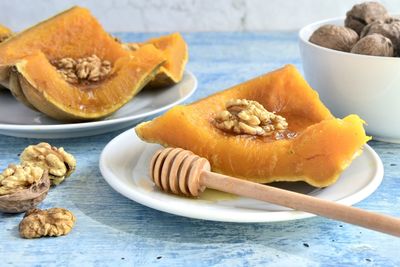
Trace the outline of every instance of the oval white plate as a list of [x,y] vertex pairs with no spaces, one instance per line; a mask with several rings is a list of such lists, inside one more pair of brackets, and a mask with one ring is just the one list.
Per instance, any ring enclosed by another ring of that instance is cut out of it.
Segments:
[[64,123],[54,120],[39,112],[31,110],[24,105],[15,100],[9,92],[0,90],[0,134],[19,137],[36,138],[64,138],[88,136],[100,134],[125,128],[135,124],[143,120],[147,117],[160,113],[182,102],[191,96],[195,91],[197,87],[197,79],[191,72],[185,71],[183,78],[181,82],[169,88],[155,89],[151,89],[142,91],[129,102],[111,116],[99,121],[78,123]]
[[[149,207],[162,211],[186,217],[218,221],[235,222],[269,222],[299,219],[314,216],[313,214],[293,210],[252,199],[224,194],[217,194],[211,191],[205,192],[200,199],[185,198],[162,192],[155,187],[149,176],[148,169],[149,163],[153,153],[161,146],[154,144],[149,144],[140,140],[133,129],[119,135],[109,142],[103,150],[100,159],[100,170],[107,183],[118,192],[130,199]],[[278,186],[348,205],[354,204],[364,199],[374,192],[381,183],[383,176],[383,166],[379,157],[370,146],[366,145],[363,154],[354,160],[351,165],[341,176],[335,184],[323,189],[314,188],[302,183],[279,183]]]

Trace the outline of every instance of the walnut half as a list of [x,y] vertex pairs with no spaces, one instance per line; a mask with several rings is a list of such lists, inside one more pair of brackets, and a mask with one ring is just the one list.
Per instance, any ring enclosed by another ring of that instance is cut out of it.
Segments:
[[215,118],[214,124],[217,128],[227,132],[238,134],[244,134],[258,136],[267,136],[272,134],[276,129],[278,131],[287,129],[288,124],[285,118],[267,110],[259,103],[256,101],[244,99],[233,99],[226,102],[226,110],[221,111]]
[[62,147],[60,148],[53,147],[47,143],[40,143],[36,145],[31,145],[26,148],[21,154],[20,159],[22,163],[28,163],[32,165],[40,167],[45,170],[48,170],[49,177],[53,185],[58,185],[75,170],[76,166],[76,161],[74,157],[70,154],[65,151]]
[[33,208],[41,202],[42,202],[47,195],[50,185],[47,171],[45,171],[41,168],[24,163],[20,165],[11,165],[0,174],[0,211],[8,213],[19,213]]
[[96,82],[104,79],[111,73],[112,67],[111,62],[107,60],[100,59],[97,55],[93,54],[93,55],[86,57],[76,59],[70,58],[62,58],[51,62],[57,69],[60,75],[68,82],[74,84],[82,82]]
[[72,229],[75,223],[76,219],[74,215],[69,211],[65,209],[61,208],[53,208],[46,210],[34,209],[27,211],[23,219],[19,225],[19,230],[21,237],[30,239],[33,238],[37,238],[47,236],[59,236],[68,234]]

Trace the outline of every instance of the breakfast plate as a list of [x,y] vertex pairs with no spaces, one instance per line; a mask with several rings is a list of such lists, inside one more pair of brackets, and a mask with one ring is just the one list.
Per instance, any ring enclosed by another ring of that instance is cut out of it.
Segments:
[[112,115],[100,121],[76,123],[64,123],[54,120],[39,112],[30,109],[18,101],[6,90],[0,90],[0,134],[18,137],[37,138],[63,138],[88,136],[100,134],[121,129],[131,126],[143,120],[148,117],[162,112],[184,101],[194,93],[197,87],[197,80],[193,73],[186,71],[181,82],[169,88],[154,89],[144,90],[124,106]]
[[[107,183],[115,190],[126,197],[151,208],[177,215],[199,219],[230,222],[270,222],[300,219],[315,216],[305,212],[297,211],[260,201],[207,189],[198,199],[187,198],[165,193],[156,188],[149,176],[148,166],[152,155],[162,146],[155,144],[151,144],[141,141],[132,128],[116,137],[107,144],[100,155],[100,170]],[[301,182],[291,183],[274,183],[275,186],[348,205],[352,205],[361,201],[373,193],[379,186],[383,178],[383,165],[380,158],[370,146],[365,145],[363,153],[352,162],[348,169],[344,171],[336,183],[326,188],[315,188]]]

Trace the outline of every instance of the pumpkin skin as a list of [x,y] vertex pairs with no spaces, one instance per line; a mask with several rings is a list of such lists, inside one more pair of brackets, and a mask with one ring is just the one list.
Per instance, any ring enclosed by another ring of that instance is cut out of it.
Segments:
[[180,33],[176,32],[171,34],[162,36],[157,38],[152,38],[141,44],[131,43],[135,46],[139,46],[147,44],[151,44],[161,51],[166,59],[154,79],[150,81],[146,88],[155,88],[166,87],[177,83],[181,81],[182,79],[186,64],[187,64],[189,57],[187,44]]
[[[113,113],[136,95],[156,74],[160,66],[165,60],[164,55],[152,45],[146,45],[134,52],[125,50],[122,45],[114,40],[101,26],[88,10],[80,7],[73,7],[12,37],[0,45],[0,75],[1,83],[10,89],[20,101],[39,110],[49,116],[62,121],[83,121],[100,119]],[[55,67],[50,64],[50,61],[68,57],[75,58],[83,58],[94,54],[103,60],[111,61],[112,67],[111,72],[104,80],[87,84],[86,83],[70,84],[59,75]]]
[[[361,151],[362,147],[369,139],[365,134],[362,120],[356,115],[351,115],[343,119],[336,119],[319,99],[318,94],[310,88],[294,66],[288,65],[283,68],[238,85],[186,106],[176,106],[163,115],[151,121],[139,124],[135,129],[139,137],[144,141],[162,144],[163,146],[180,147],[191,151],[209,160],[213,171],[260,183],[267,183],[277,181],[304,181],[316,187],[325,187],[335,182],[341,173]],[[226,101],[230,99],[246,99],[258,101],[267,109],[285,117],[289,125],[289,130],[298,133],[296,138],[277,140],[271,137],[258,137],[225,133],[214,126],[212,122],[214,115],[224,109]]]

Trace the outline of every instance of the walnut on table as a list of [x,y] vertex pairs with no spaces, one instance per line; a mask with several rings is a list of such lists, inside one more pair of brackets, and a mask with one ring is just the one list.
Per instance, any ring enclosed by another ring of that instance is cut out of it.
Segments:
[[39,167],[30,165],[29,163],[23,163],[20,165],[14,165],[12,164],[0,174],[0,211],[8,213],[20,213],[33,208],[43,201],[47,194],[50,187],[50,183],[47,170],[44,170]]
[[75,170],[76,166],[76,161],[74,157],[70,154],[66,152],[63,148],[57,148],[47,143],[40,143],[36,145],[31,145],[26,148],[21,154],[20,159],[22,163],[28,163],[39,167],[45,170],[48,170],[50,180],[53,185],[58,185]]
[[66,209],[60,208],[52,208],[47,210],[33,209],[27,211],[23,219],[19,225],[19,230],[21,237],[29,239],[33,238],[37,238],[47,236],[59,236],[68,234],[74,226],[76,219],[72,212]]

